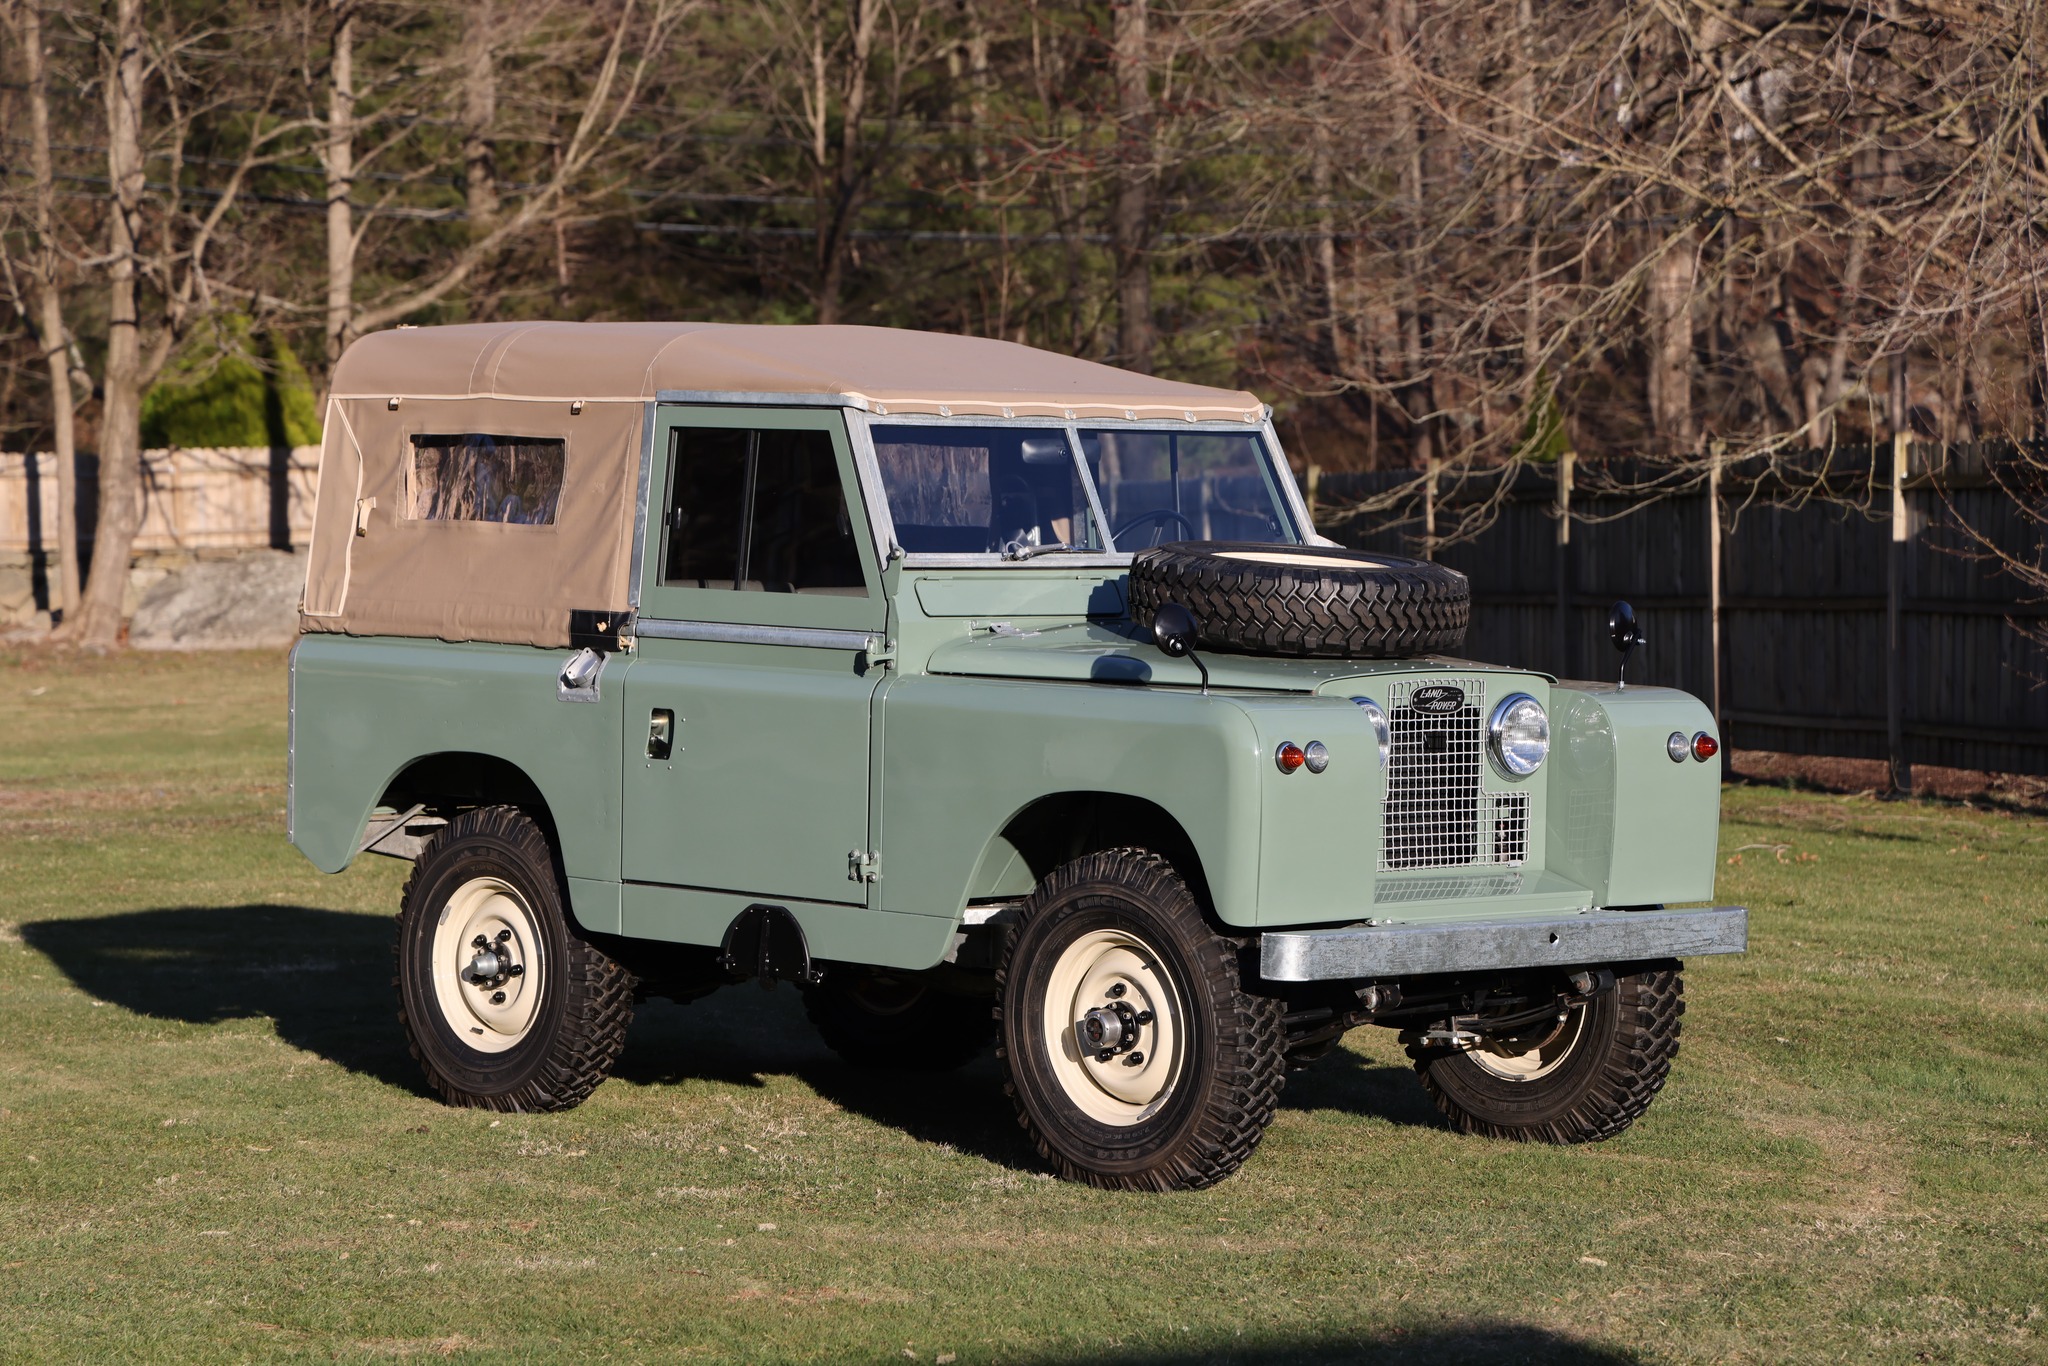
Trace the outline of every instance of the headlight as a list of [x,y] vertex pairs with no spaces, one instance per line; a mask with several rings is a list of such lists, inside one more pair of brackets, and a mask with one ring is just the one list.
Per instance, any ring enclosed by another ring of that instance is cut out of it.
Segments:
[[1364,697],[1352,697],[1352,701],[1364,711],[1373,727],[1377,738],[1380,765],[1384,770],[1389,760],[1391,737],[1389,722],[1383,710],[1374,700]]
[[1547,756],[1550,740],[1547,716],[1541,705],[1530,695],[1518,693],[1504,698],[1492,711],[1489,723],[1489,743],[1496,761],[1503,771],[1512,776],[1525,777],[1536,771]]

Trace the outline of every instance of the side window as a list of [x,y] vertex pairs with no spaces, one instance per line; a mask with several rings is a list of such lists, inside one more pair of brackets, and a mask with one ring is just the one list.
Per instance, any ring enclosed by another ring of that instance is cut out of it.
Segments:
[[688,426],[675,429],[669,501],[665,514],[660,584],[664,586],[866,597],[867,592],[856,539],[830,434],[820,430],[759,430]]
[[529,525],[553,525],[563,486],[566,444],[562,439],[471,433],[458,435],[413,435],[406,477],[406,518],[429,521],[477,521]]

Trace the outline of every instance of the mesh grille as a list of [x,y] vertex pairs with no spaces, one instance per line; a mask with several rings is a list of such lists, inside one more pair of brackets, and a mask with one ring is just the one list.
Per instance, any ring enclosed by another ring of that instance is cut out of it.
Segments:
[[[1528,793],[1483,793],[1486,700],[1484,679],[1452,677],[1398,681],[1390,686],[1388,714],[1391,736],[1380,870],[1521,864],[1527,859]],[[1463,705],[1448,711],[1424,711],[1414,705],[1417,689],[1450,687],[1463,691]]]

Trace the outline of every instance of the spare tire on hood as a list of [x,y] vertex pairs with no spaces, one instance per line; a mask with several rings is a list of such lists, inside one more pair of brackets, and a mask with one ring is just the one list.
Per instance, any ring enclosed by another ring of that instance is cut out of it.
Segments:
[[1396,555],[1331,547],[1239,542],[1193,541],[1170,543],[1137,554],[1129,572],[1133,619],[1148,627],[1159,605],[1177,601],[1195,615],[1198,645],[1214,650],[1301,657],[1396,658],[1454,652],[1461,647],[1469,620],[1470,588],[1465,575],[1434,563]]

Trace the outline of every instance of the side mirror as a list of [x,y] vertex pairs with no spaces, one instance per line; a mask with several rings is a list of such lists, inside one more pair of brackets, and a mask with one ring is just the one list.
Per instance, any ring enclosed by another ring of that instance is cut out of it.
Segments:
[[1184,606],[1176,602],[1165,602],[1155,611],[1152,628],[1154,641],[1161,652],[1173,658],[1187,657],[1191,652],[1197,636],[1197,623],[1192,613]]
[[1622,656],[1621,668],[1618,677],[1618,687],[1625,687],[1625,670],[1630,653],[1641,646],[1645,639],[1631,604],[1624,600],[1615,603],[1610,612],[1609,626],[1610,638],[1614,647]]
[[1166,656],[1173,658],[1189,658],[1201,675],[1203,696],[1207,696],[1209,691],[1209,673],[1202,661],[1192,653],[1199,627],[1193,614],[1182,604],[1169,601],[1159,605],[1154,614],[1152,630],[1155,644]]

